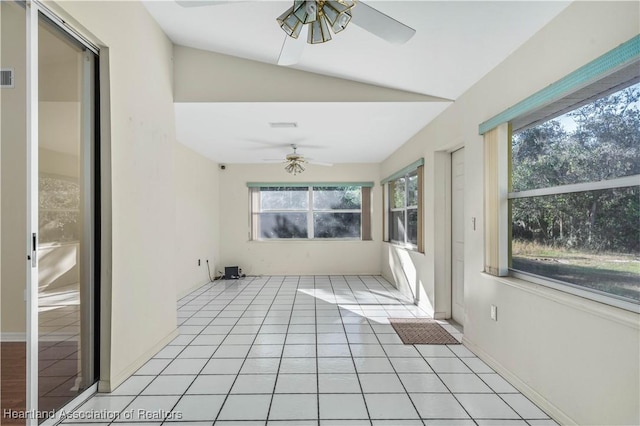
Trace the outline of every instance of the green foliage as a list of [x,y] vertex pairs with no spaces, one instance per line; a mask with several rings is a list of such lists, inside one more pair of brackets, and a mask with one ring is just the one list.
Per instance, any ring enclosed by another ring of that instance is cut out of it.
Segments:
[[[640,83],[604,97],[560,117],[514,134],[512,145],[512,189],[516,191],[587,182],[593,182],[640,174]],[[558,247],[640,254],[640,187],[632,187],[520,199],[511,201],[512,217],[512,233],[515,240],[533,241]]]

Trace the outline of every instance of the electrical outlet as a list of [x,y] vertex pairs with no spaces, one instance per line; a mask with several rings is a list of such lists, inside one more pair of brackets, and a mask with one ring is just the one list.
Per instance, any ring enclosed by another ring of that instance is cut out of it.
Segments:
[[495,305],[491,305],[490,314],[491,319],[495,321],[497,321],[497,306]]

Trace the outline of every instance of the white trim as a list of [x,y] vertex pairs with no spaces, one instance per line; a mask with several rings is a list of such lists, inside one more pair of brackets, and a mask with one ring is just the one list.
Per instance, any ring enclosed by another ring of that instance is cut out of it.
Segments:
[[158,352],[179,335],[178,329],[177,328],[159,341],[143,354],[119,372],[116,376],[112,376],[109,380],[100,380],[98,384],[98,391],[103,392],[110,393],[131,376]]
[[2,332],[0,335],[0,342],[26,342],[27,339],[26,332]]
[[47,419],[40,424],[40,426],[53,426],[59,423],[63,420],[61,417],[62,412],[68,413],[74,410],[81,405],[97,392],[98,386],[97,382],[92,385],[86,389],[63,407],[55,410],[55,416]]
[[511,277],[527,282],[551,288],[560,291],[591,300],[600,303],[636,313],[640,313],[640,304],[634,303],[625,299],[616,297],[614,294],[608,294],[604,292],[571,283],[561,281],[548,278],[543,276],[527,273],[523,271],[511,270]]
[[47,18],[52,21],[62,30],[67,34],[96,55],[99,55],[99,47],[94,44],[71,26],[54,12],[48,8],[42,0],[31,0],[31,3],[35,4],[40,12]]
[[[526,281],[522,279],[514,277],[498,277],[485,273],[481,273],[486,277],[497,281],[502,284],[510,286],[537,296],[542,297],[557,303],[595,315],[607,320],[616,322],[625,326],[640,330],[640,323],[638,313],[633,311],[595,300],[587,296],[592,296],[592,293],[584,290],[578,296],[579,290],[565,285],[554,286],[551,282],[542,283],[547,280],[539,280],[539,282]],[[575,293],[567,291],[571,288]],[[635,305],[635,310],[640,307]]]
[[579,424],[556,406],[501,364],[482,349],[476,344],[471,341],[464,335],[461,343],[505,379],[526,397],[530,399],[533,403],[539,407],[553,419],[563,425],[577,425]]
[[[26,166],[27,178],[26,186],[27,196],[27,227],[25,236],[27,240],[27,252],[24,256],[28,256],[32,259],[26,261],[26,333],[27,338],[26,345],[26,411],[31,412],[37,412],[38,406],[38,279],[37,250],[32,250],[33,246],[37,247],[38,217],[38,119],[38,83],[38,36],[39,14],[38,5],[28,0],[26,4],[26,19],[27,77],[27,107],[26,111],[27,127],[27,135],[26,146],[27,162]],[[38,419],[29,417],[26,422],[27,426],[37,426]]]
[[593,182],[565,185],[543,188],[522,191],[510,192],[507,194],[509,199],[527,198],[563,194],[598,190],[631,187],[640,185],[640,175],[633,175],[615,179]]

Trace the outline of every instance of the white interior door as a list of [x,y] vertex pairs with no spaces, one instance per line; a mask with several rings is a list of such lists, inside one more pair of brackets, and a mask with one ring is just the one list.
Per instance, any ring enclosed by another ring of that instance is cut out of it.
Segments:
[[452,281],[452,316],[455,321],[464,326],[465,319],[464,310],[464,149],[460,149],[452,153],[451,158],[451,203],[452,245],[451,279]]

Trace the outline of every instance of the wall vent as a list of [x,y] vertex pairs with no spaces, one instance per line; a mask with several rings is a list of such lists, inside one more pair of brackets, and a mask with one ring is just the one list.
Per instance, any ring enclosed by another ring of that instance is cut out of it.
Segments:
[[3,68],[1,69],[0,70],[0,87],[3,88],[14,88],[15,86],[14,75],[14,69],[12,68]]

